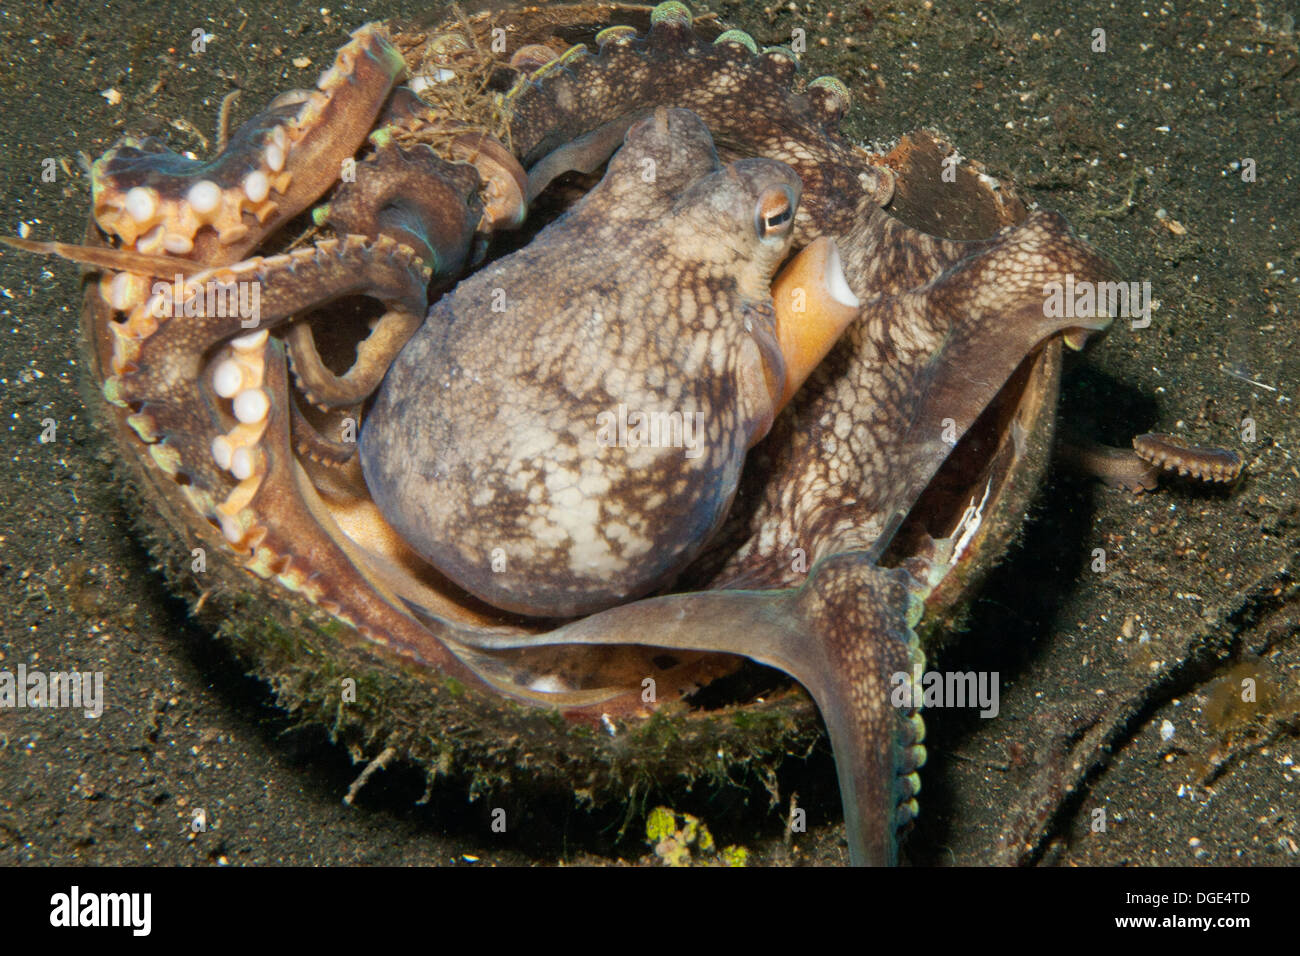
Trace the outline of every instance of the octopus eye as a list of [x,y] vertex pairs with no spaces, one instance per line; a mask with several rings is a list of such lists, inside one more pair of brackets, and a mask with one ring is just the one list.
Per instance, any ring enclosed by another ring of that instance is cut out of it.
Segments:
[[789,188],[785,186],[767,188],[759,198],[755,210],[755,225],[758,237],[763,240],[781,241],[790,234],[793,226],[795,207],[794,198]]

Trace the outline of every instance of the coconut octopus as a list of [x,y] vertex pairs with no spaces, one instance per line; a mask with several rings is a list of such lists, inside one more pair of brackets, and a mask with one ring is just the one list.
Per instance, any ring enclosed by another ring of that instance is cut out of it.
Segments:
[[[187,159],[152,139],[123,141],[93,165],[93,222],[85,245],[25,244],[97,267],[84,310],[87,339],[112,426],[144,489],[187,545],[218,551],[236,572],[231,589],[270,581],[277,604],[316,609],[292,619],[308,633],[333,635],[400,670],[433,700],[473,699],[477,720],[499,699],[622,735],[751,659],[786,672],[816,701],[835,755],[852,862],[891,864],[917,807],[924,729],[914,698],[898,704],[892,677],[919,674],[924,659],[917,622],[938,626],[974,577],[973,555],[1006,545],[1048,442],[1062,341],[1076,348],[1110,316],[1046,317],[1045,284],[1105,277],[1107,265],[1061,218],[983,195],[985,239],[941,239],[899,219],[923,185],[838,134],[850,95],[833,77],[801,82],[794,54],[693,20],[680,2],[645,10],[596,5],[478,16],[427,34],[391,37],[382,23],[359,28],[312,90],[287,92],[237,129],[212,160]],[[702,454],[597,441],[597,415],[620,405],[703,415]],[[747,706],[800,712],[798,690]],[[741,730],[713,723],[707,746],[721,753]],[[943,189],[979,192],[967,170]],[[615,746],[588,732],[587,747]]]

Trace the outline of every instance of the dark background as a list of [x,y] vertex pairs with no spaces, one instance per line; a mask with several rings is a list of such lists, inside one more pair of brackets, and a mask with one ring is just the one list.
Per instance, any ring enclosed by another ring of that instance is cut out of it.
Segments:
[[[807,77],[836,73],[856,96],[849,135],[882,148],[913,127],[927,126],[1047,207],[1059,209],[1133,281],[1150,280],[1160,305],[1151,328],[1134,332],[1122,324],[1069,368],[1061,418],[1087,434],[1119,444],[1151,428],[1243,451],[1248,474],[1229,495],[1174,484],[1139,498],[1055,471],[1039,499],[1022,544],[974,604],[971,627],[942,666],[1001,671],[1004,688],[998,720],[932,715],[920,823],[908,847],[914,862],[1300,863],[1300,642],[1296,640],[1297,464],[1298,105],[1297,41],[1285,4],[949,3],[723,3],[712,8],[768,45],[808,31]],[[614,844],[618,820],[568,807],[548,822],[545,836],[493,836],[485,808],[449,787],[416,807],[422,788],[401,768],[376,774],[352,808],[340,801],[359,769],[318,730],[293,728],[207,634],[191,626],[129,530],[128,509],[111,484],[107,446],[89,422],[78,383],[76,267],[0,251],[0,667],[104,670],[108,708],[97,722],[70,712],[0,711],[0,863],[468,863],[550,863],[649,859],[637,822]],[[350,31],[369,19],[437,16],[418,3],[210,3],[184,6],[159,2],[26,4],[4,11],[0,31],[0,232],[79,241],[90,203],[78,155],[98,156],[125,132],[148,132],[207,156],[220,99],[239,85],[238,122],[283,89],[311,84]],[[770,862],[840,861],[837,831],[828,825],[784,848],[777,814],[713,815],[699,794],[680,793],[672,805],[702,814],[721,843],[742,843]],[[804,769],[814,822],[839,818],[826,755]],[[1239,705],[1234,690],[1243,675],[1258,679],[1258,705]],[[190,809],[207,808],[209,832],[189,834]],[[1244,184],[1231,164],[1253,157],[1258,181]],[[204,55],[189,52],[194,27],[213,34]],[[1253,417],[1259,440],[1242,445],[1240,420]],[[42,159],[60,164],[57,183],[40,182]],[[45,418],[58,423],[55,443],[37,441]],[[1107,572],[1091,573],[1090,553],[1107,550]],[[1089,50],[1096,27],[1106,30],[1107,53]],[[1088,829],[1097,808],[1106,810],[1106,832]]]

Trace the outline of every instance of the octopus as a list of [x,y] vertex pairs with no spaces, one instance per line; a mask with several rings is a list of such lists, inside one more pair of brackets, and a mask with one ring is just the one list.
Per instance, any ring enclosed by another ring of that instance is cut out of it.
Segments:
[[[1027,210],[988,190],[967,170],[946,196],[970,214],[941,236],[917,227],[930,185],[920,160],[934,140],[913,138],[914,155],[876,156],[839,133],[851,95],[833,76],[804,81],[792,52],[702,24],[675,1],[649,11],[600,5],[484,15],[426,34],[393,36],[378,22],[358,29],[313,89],[286,92],[240,126],[210,160],[188,159],[153,139],[126,139],[93,164],[93,220],[84,244],[23,243],[94,267],[83,322],[108,421],[143,490],[179,541],[221,554],[225,596],[262,595],[310,655],[339,654],[413,693],[415,707],[462,728],[508,720],[538,747],[557,712],[593,752],[609,753],[663,715],[693,721],[690,695],[753,661],[785,672],[815,701],[834,752],[852,863],[893,864],[917,806],[926,746],[917,690],[927,628],[943,628],[959,598],[1013,533],[1049,440],[1061,345],[1080,348],[1111,316],[1048,317],[1043,298],[1049,283],[1104,279],[1108,264],[1055,213]],[[705,413],[707,449],[696,459],[595,444],[596,413],[627,403]],[[816,720],[796,688],[725,710]],[[699,715],[708,751],[741,753],[744,728]],[[316,691],[322,709],[344,711],[328,675]]]
[[[639,597],[674,580],[718,528],[734,497],[746,451],[767,433],[786,386],[770,291],[773,274],[788,252],[800,183],[790,166],[767,159],[742,159],[720,169],[708,129],[693,112],[661,109],[632,127],[599,184],[523,249],[481,270],[435,304],[388,372],[361,435],[360,454],[366,485],[395,528],[425,559],[481,599],[512,612],[575,618]],[[631,440],[618,438],[618,408],[635,409]],[[647,418],[665,433],[650,435]],[[606,276],[626,276],[613,286]]]

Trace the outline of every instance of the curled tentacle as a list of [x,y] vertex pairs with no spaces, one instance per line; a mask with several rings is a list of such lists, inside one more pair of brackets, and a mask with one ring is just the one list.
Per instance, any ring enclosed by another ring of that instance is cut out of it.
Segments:
[[1226,449],[1193,445],[1175,436],[1161,433],[1148,433],[1136,437],[1132,440],[1134,450],[1139,458],[1165,471],[1176,471],[1179,475],[1207,482],[1230,483],[1240,475],[1243,465],[1239,455]]
[[483,215],[476,228],[482,233],[518,227],[526,216],[525,192],[527,177],[513,153],[487,131],[470,127],[466,122],[445,116],[444,112],[426,102],[408,87],[398,87],[386,105],[370,141],[380,150],[392,144],[430,146],[440,155],[459,163],[468,163],[477,170],[480,178]]
[[[473,166],[441,160],[428,146],[399,147],[388,143],[377,148],[374,156],[357,166],[355,179],[341,185],[328,207],[326,221],[338,234],[388,240],[413,251],[438,276],[456,275],[469,258],[471,240],[482,215],[478,194],[479,178]],[[330,370],[320,356],[309,321],[301,321],[291,326],[286,336],[296,380],[309,400],[319,406],[334,408],[356,405],[375,390],[392,360],[421,323],[424,310],[404,307],[387,310],[364,340],[358,344],[356,358],[349,370],[341,375]]]
[[[246,260],[232,266],[220,266],[189,275],[182,289],[160,283],[151,299],[132,310],[125,320],[114,325],[117,341],[113,368],[123,379],[127,400],[155,398],[158,385],[181,401],[187,383],[178,381],[172,365],[175,356],[187,356],[195,367],[208,348],[229,337],[278,326],[299,311],[346,295],[367,294],[387,304],[393,312],[421,314],[430,271],[412,253],[385,237],[370,241],[356,235],[340,240],[331,239],[287,254]],[[254,314],[247,314],[243,303],[251,304]],[[183,316],[187,321],[170,321]]]
[[930,586],[902,569],[881,569],[864,553],[844,553],[817,564],[799,589],[760,591],[713,591],[654,598],[608,610],[545,634],[527,635],[488,629],[459,635],[461,641],[480,650],[591,644],[598,645],[642,644],[663,648],[740,654],[791,674],[811,693],[826,721],[835,753],[846,819],[851,860],[858,865],[890,865],[897,861],[899,831],[915,817],[920,783],[916,771],[925,763],[924,730],[912,678],[925,664],[914,628]]
[[[419,316],[429,273],[411,253],[384,237],[371,244],[356,236],[343,241],[331,240],[289,254],[208,270],[192,275],[180,290],[164,286],[112,328],[115,335],[112,374],[103,387],[110,402],[133,409],[130,423],[162,470],[193,489],[194,504],[206,516],[213,515],[214,501],[230,489],[231,477],[243,485],[257,473],[257,449],[274,396],[260,384],[261,368],[250,356],[259,352],[269,331],[309,305],[348,294],[368,294],[386,303],[392,312]],[[208,361],[209,349],[232,338],[222,351]],[[195,400],[195,383],[206,381],[201,400]],[[241,307],[256,303],[254,316]]]
[[155,139],[127,140],[93,164],[94,216],[100,227],[139,252],[185,255],[212,266],[241,260],[284,222],[308,207],[338,179],[342,163],[361,146],[404,63],[379,24],[370,24],[358,30],[309,94],[281,99],[240,126],[221,153],[209,161],[196,161],[172,152]]
[[383,314],[365,339],[357,345],[355,361],[346,373],[339,375],[330,370],[319,354],[310,322],[304,319],[289,327],[285,337],[291,360],[295,379],[308,401],[321,408],[338,408],[352,406],[361,402],[377,388],[393,359],[420,326],[423,318],[419,310],[391,309]]
[[[320,464],[336,467],[345,466],[356,458],[356,433],[359,417],[357,410],[350,410],[351,414],[335,413],[326,429],[313,424],[295,403],[290,403],[293,444],[295,453]],[[352,437],[346,440],[327,436],[344,434],[345,430],[350,431]]]
[[1161,433],[1148,433],[1133,437],[1131,449],[1118,448],[1083,439],[1062,440],[1061,447],[1064,459],[1087,474],[1111,486],[1119,487],[1136,494],[1156,489],[1161,472],[1170,472],[1207,483],[1230,483],[1240,475],[1243,465],[1240,456],[1228,449],[1193,445],[1175,436]]
[[462,270],[468,258],[471,238],[483,212],[478,198],[479,178],[473,166],[441,160],[430,147],[420,144],[407,148],[390,144],[378,147],[373,156],[355,166],[355,179],[341,184],[329,203],[326,220],[338,235],[360,235],[372,239],[382,235],[411,248],[439,276],[455,276]]
[[484,214],[478,231],[487,232],[496,229],[512,229],[522,224],[527,212],[526,192],[527,177],[515,156],[493,137],[484,132],[466,132],[456,135],[451,144],[450,149],[452,156],[477,168],[483,182]]

